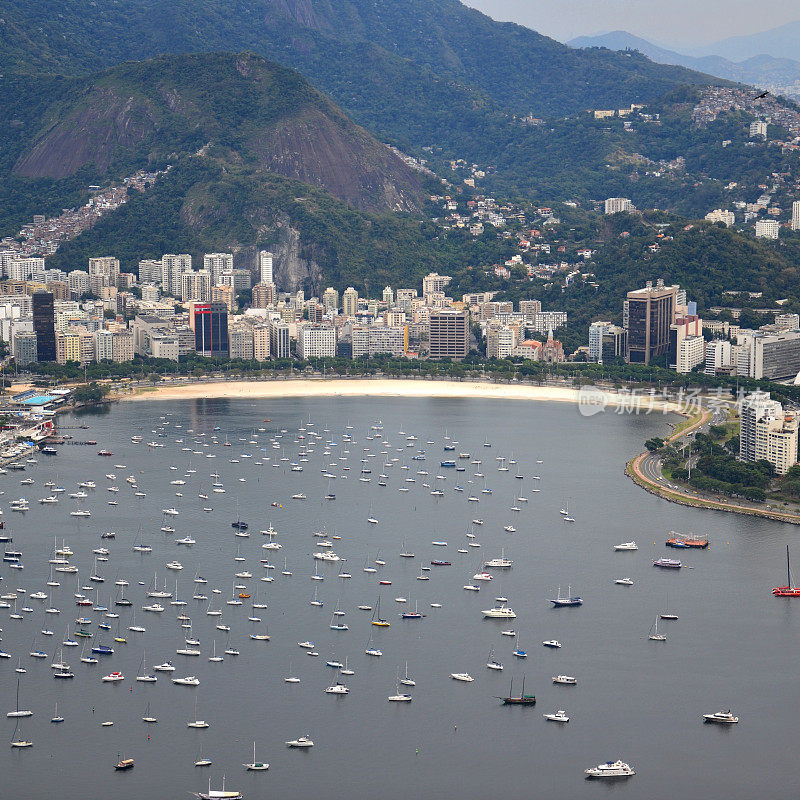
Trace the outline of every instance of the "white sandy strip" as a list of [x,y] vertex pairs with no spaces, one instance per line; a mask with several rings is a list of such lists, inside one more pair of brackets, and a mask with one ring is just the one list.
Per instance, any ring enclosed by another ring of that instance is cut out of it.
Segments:
[[[125,400],[141,401],[148,400],[178,400],[203,398],[268,399],[299,397],[393,397],[444,398],[472,398],[579,403],[584,403],[588,392],[566,387],[540,386],[465,381],[358,379],[349,380],[335,379],[294,379],[286,380],[200,382],[182,385],[164,385],[119,398]],[[592,389],[592,405],[600,406],[630,405],[630,396]],[[663,400],[641,396],[641,411],[651,408],[655,410],[678,410],[672,402],[665,405]]]

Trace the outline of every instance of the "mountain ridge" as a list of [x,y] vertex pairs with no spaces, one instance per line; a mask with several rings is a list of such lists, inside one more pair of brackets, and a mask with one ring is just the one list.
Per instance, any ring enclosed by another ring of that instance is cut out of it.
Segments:
[[602,34],[577,37],[566,43],[571,47],[582,49],[591,48],[605,48],[615,51],[630,49],[636,50],[659,64],[673,64],[717,76],[724,79],[768,88],[775,93],[782,93],[790,95],[800,95],[800,62],[794,59],[764,55],[755,55],[740,61],[732,61],[720,55],[690,55],[669,49],[623,30],[617,30]]
[[356,208],[368,210],[418,211],[422,200],[422,179],[391,151],[355,124],[297,73],[250,53],[163,56],[144,62],[126,62],[89,78],[77,78],[63,97],[48,105],[40,131],[23,145],[11,172],[29,179],[65,179],[87,167],[93,174],[106,175],[121,163],[133,166],[166,162],[172,153],[189,153],[211,145],[236,164],[248,164],[253,170],[272,172],[322,188]]

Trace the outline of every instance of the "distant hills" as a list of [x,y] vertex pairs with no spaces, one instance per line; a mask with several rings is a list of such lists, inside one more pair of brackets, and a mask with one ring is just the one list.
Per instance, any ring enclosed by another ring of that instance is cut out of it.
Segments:
[[[708,45],[702,49],[706,52],[713,53],[732,60],[741,60],[766,55],[776,58],[797,59],[800,54],[800,20],[767,30],[755,33],[727,38]],[[765,6],[765,11],[768,12],[769,7]]]
[[[613,51],[635,50],[658,63],[678,65],[729,80],[767,88],[774,92],[800,98],[800,62],[794,59],[800,55],[800,22],[775,30],[782,32],[772,40],[766,33],[726,40],[709,46],[705,49],[717,53],[730,53],[729,58],[719,54],[689,55],[664,48],[647,40],[624,31],[615,31],[594,36],[581,36],[569,41],[568,45],[575,48],[606,48]],[[795,43],[793,47],[785,47],[780,43],[793,38]],[[790,52],[790,56],[775,55]]]

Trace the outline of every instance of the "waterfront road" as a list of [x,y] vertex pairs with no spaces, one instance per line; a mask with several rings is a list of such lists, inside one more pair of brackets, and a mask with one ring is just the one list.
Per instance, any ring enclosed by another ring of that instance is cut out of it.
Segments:
[[[716,496],[667,483],[662,473],[660,457],[656,453],[644,452],[633,459],[629,466],[632,477],[639,485],[656,494],[672,501],[702,507],[766,517],[781,521],[800,524],[800,514],[778,510],[768,505],[721,499]],[[717,415],[705,409],[701,418],[667,440],[677,445],[680,440],[698,431],[716,419]]]

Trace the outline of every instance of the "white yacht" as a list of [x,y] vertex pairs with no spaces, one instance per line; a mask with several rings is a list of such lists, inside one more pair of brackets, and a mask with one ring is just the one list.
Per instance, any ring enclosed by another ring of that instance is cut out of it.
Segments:
[[553,676],[553,682],[557,684],[568,685],[577,685],[577,679],[572,676],[563,675]]
[[502,557],[490,559],[484,562],[484,568],[493,568],[508,569],[513,565],[513,561],[502,556]]
[[450,677],[455,680],[465,682],[473,682],[474,678],[467,673],[451,673]]
[[550,721],[561,723],[565,723],[569,722],[569,718],[566,713],[563,709],[560,709],[554,713],[547,713],[543,714],[544,719]]
[[585,775],[589,778],[622,778],[629,777],[636,774],[631,766],[620,760],[613,762],[608,762],[585,770]]
[[516,614],[512,609],[506,606],[499,606],[491,609],[483,610],[482,613],[484,618],[493,619],[516,619]]
[[739,722],[738,716],[734,716],[730,710],[726,711],[721,711],[710,714],[704,714],[703,717],[704,722],[723,724],[735,724]]
[[626,576],[625,578],[614,579],[614,584],[621,585],[630,586],[634,585],[634,581]]
[[307,734],[294,740],[290,740],[285,742],[288,747],[295,748],[309,748],[314,746],[314,743]]
[[613,547],[614,551],[635,551],[639,549],[635,541],[631,541],[618,544]]

